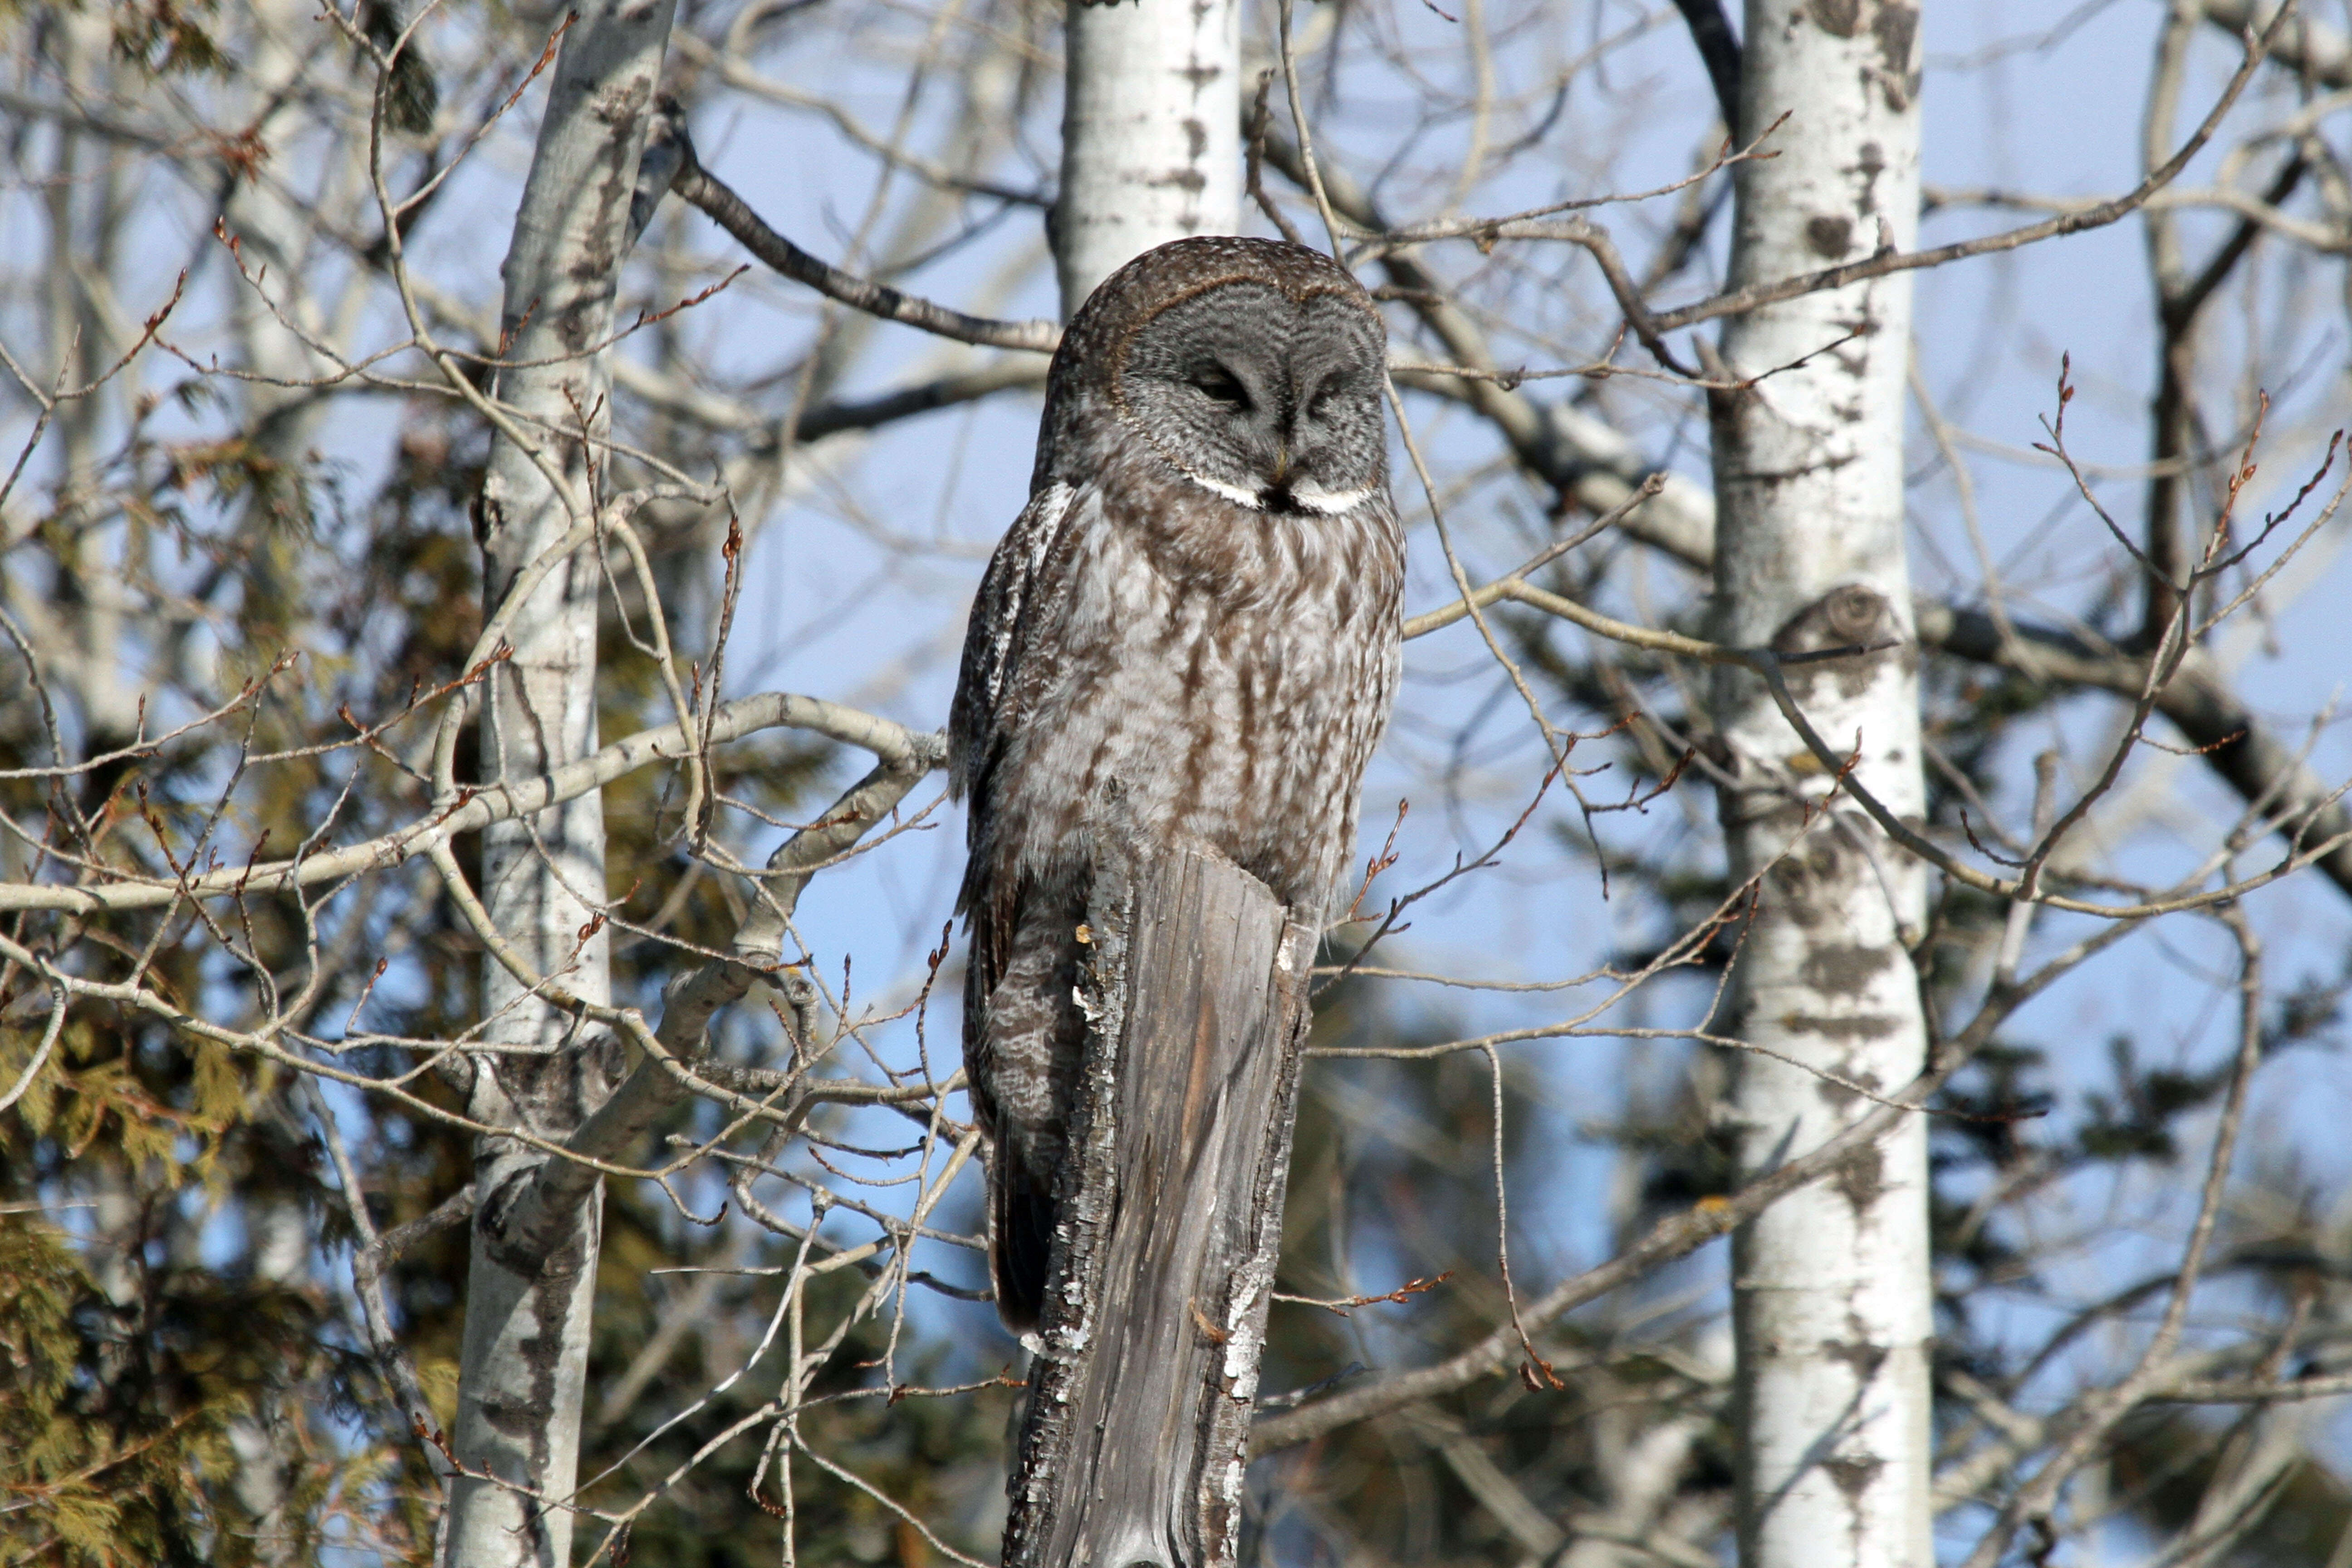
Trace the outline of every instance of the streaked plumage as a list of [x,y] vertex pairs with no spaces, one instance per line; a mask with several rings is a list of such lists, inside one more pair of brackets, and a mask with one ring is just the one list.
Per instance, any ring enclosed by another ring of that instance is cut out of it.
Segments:
[[1387,485],[1382,395],[1385,332],[1369,295],[1327,256],[1275,241],[1202,237],[1149,251],[1104,282],[1073,320],[1052,365],[1030,500],[995,551],[971,612],[950,725],[952,785],[971,805],[963,910],[971,934],[963,1041],[975,1106],[992,1137],[991,1237],[1000,1312],[1017,1330],[1036,1321],[1053,1221],[1051,1194],[1084,1033],[1071,991],[1106,784],[1118,783],[1122,819],[1153,843],[1191,843],[1223,853],[1311,921],[1327,913],[1352,848],[1361,774],[1392,705],[1400,657],[1402,537]]

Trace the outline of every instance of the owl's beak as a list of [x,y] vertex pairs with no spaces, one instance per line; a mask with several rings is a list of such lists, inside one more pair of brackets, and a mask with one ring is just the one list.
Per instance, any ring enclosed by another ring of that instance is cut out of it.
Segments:
[[1278,441],[1272,476],[1272,487],[1279,489],[1285,485],[1290,458],[1289,442],[1286,439]]

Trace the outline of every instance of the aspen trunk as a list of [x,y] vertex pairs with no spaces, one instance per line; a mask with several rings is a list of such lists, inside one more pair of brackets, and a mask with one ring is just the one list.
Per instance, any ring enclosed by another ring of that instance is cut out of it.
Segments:
[[[1903,815],[1923,811],[1916,651],[1905,550],[1902,454],[1911,290],[1907,273],[1760,309],[1730,321],[1721,352],[1736,374],[1769,377],[1717,399],[1712,425],[1718,513],[1715,577],[1723,640],[1786,653],[1895,641],[1899,647],[1790,670],[1790,692],[1822,733],[1857,750],[1852,776]],[[1930,1549],[1928,1342],[1931,1328],[1925,1122],[1913,1117],[1831,1179],[1795,1192],[1736,1235],[1734,1248],[1740,1559],[1749,1568],[1927,1567]],[[1803,1068],[1753,1052],[1740,1055],[1733,1099],[1743,1173],[1752,1177],[1817,1146],[1872,1106],[1822,1073],[1882,1094],[1903,1087],[1923,1066],[1927,1034],[1908,947],[1923,919],[1925,879],[1860,810],[1834,801],[1831,786],[1755,677],[1733,670],[1717,685],[1717,718],[1736,783],[1719,799],[1734,877],[1769,867],[1736,970],[1738,1036]],[[1750,1],[1746,15],[1742,119],[1750,132],[1790,112],[1768,158],[1738,166],[1730,286],[1797,274],[1913,242],[1918,195],[1918,11],[1912,0]]]
[[[496,378],[499,400],[516,415],[514,431],[496,440],[479,508],[486,603],[496,609],[520,572],[590,514],[610,416],[604,357],[635,177],[673,12],[667,0],[585,0],[563,39],[503,273],[507,367]],[[562,1506],[574,1486],[598,1241],[601,1184],[559,1225],[551,1246],[518,1246],[503,1224],[547,1158],[513,1140],[484,1137],[476,1151],[478,1204],[472,1242],[454,1450],[462,1467],[515,1485],[460,1478],[454,1483],[441,1561],[456,1568],[559,1567],[569,1563],[572,1516]],[[481,900],[522,966],[562,992],[597,1005],[609,1000],[608,945],[597,903],[606,893],[601,798],[593,792],[530,818],[484,831]],[[548,574],[512,622],[512,657],[487,682],[480,739],[484,781],[545,773],[597,747],[595,674],[600,573],[593,546]],[[611,1092],[610,1043],[484,956],[485,1044],[499,1049],[475,1055],[467,1110],[477,1120],[563,1139]]]
[[1264,884],[1219,858],[1182,849],[1099,865],[1087,915],[1092,957],[1080,986],[1091,1026],[1057,1202],[1060,1215],[1002,1560],[1008,1568],[1210,1568],[1235,1561],[1251,1416],[1279,1246],[1298,1071],[1310,1015],[1307,994],[1317,932],[1294,921]]
[[1101,279],[1145,249],[1190,235],[1232,233],[1238,227],[1242,193],[1237,0],[1138,0],[1123,5],[1070,0],[1067,12],[1064,145],[1060,189],[1053,226],[1064,317],[1072,314]]

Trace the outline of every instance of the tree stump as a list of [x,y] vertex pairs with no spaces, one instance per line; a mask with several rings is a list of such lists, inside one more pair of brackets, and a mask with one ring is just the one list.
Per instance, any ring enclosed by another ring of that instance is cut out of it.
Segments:
[[1251,1417],[1276,1268],[1317,931],[1294,921],[1265,885],[1220,858],[1187,848],[1098,867],[1086,931],[1093,953],[1079,987],[1091,1026],[1058,1190],[1059,1211],[1002,1559],[1007,1568],[1211,1568],[1235,1561]]

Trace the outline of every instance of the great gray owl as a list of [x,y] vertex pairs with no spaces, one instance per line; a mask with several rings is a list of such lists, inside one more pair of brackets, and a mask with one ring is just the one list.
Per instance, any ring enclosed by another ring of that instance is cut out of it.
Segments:
[[1361,774],[1391,709],[1400,663],[1403,537],[1388,487],[1383,414],[1385,326],[1367,292],[1328,257],[1294,245],[1240,237],[1195,237],[1150,250],[1102,282],[1072,320],[1051,365],[1029,501],[994,552],[971,614],[950,725],[951,788],[969,800],[969,862],[959,904],[971,931],[962,1037],[972,1100],[992,1140],[990,1246],[1000,1315],[1017,1331],[1036,1324],[1055,1219],[1053,1189],[1085,1026],[1073,994],[1096,842],[1110,826],[1105,785],[1117,784],[1123,833],[1215,850],[1266,883],[1302,920],[1326,915],[1354,842]]

